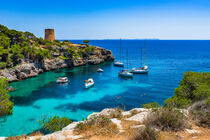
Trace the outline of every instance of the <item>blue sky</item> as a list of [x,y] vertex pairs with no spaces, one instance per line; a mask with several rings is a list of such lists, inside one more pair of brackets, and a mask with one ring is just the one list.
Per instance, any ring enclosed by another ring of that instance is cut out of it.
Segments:
[[55,28],[56,39],[116,39],[120,38],[129,39],[173,39],[210,39],[210,0],[59,0],[4,0],[0,0],[0,23],[14,29],[24,31],[29,31],[40,37],[44,37],[44,28]]

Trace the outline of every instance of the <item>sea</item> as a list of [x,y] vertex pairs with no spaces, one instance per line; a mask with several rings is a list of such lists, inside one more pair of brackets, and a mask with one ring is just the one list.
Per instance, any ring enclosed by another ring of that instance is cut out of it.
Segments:
[[[80,121],[89,115],[94,112],[98,112],[106,108],[111,108],[120,107],[125,110],[129,110],[133,108],[140,107],[144,104],[151,102],[157,102],[163,106],[165,99],[172,97],[174,94],[174,89],[178,87],[184,73],[188,71],[205,72],[210,72],[210,40],[126,40],[122,40],[122,55],[121,59],[125,64],[125,69],[139,68],[141,64],[141,48],[144,48],[143,58],[147,57],[147,63],[149,68],[149,73],[136,75],[131,79],[122,78],[118,76],[118,72],[123,68],[113,66],[113,62],[106,62],[100,65],[76,67],[72,69],[66,68],[43,73],[35,77],[9,84],[17,90],[9,93],[14,104],[13,114],[9,116],[0,119],[0,136],[12,136],[24,134],[29,134],[34,131],[41,130],[42,125],[41,120],[54,116],[67,117],[74,121]],[[116,60],[120,60],[120,40],[90,40],[89,44],[105,48],[111,50]],[[95,86],[89,89],[85,89],[83,81],[89,78],[93,78],[95,82]],[[65,84],[56,84],[56,78],[66,76],[69,78],[69,82]],[[101,68],[105,71],[99,74],[96,70],[97,68]],[[74,43],[82,43],[82,40],[69,40]],[[143,63],[146,63],[144,58]]]

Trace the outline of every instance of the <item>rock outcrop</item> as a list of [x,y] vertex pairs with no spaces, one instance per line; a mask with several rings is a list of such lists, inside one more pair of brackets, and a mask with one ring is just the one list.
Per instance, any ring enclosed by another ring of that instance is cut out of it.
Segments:
[[12,68],[8,68],[6,69],[0,70],[0,77],[4,77],[6,78],[11,82],[17,81],[32,77],[36,76],[40,73],[47,71],[64,68],[70,67],[68,68],[86,65],[87,63],[90,65],[94,65],[102,63],[106,61],[110,61],[114,60],[114,56],[113,56],[111,51],[109,50],[103,49],[105,48],[96,47],[96,53],[94,54],[90,54],[90,55],[87,60],[84,58],[80,58],[68,59],[64,60],[59,58],[59,57],[52,59],[47,59],[39,61],[31,62],[27,62],[23,60],[21,64],[16,66]]

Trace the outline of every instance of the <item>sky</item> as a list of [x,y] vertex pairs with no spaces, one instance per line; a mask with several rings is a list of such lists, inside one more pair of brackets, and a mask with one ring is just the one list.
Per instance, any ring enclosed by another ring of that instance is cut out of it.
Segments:
[[22,31],[29,31],[40,37],[44,37],[44,28],[51,28],[55,29],[55,33],[56,39],[120,39],[118,38],[127,39],[183,39],[210,40],[210,0],[0,0],[0,23],[10,28]]

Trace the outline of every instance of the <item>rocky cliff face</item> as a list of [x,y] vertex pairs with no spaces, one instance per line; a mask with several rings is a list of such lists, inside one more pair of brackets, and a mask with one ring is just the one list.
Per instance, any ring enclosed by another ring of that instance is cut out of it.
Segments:
[[17,81],[32,77],[36,76],[40,73],[51,70],[64,68],[71,67],[75,67],[85,65],[87,64],[94,65],[102,63],[106,61],[110,61],[114,60],[114,56],[113,56],[111,51],[109,50],[103,49],[105,48],[96,47],[96,49],[95,53],[89,55],[88,59],[82,58],[75,58],[71,59],[63,60],[57,57],[58,58],[51,59],[47,59],[39,61],[31,62],[27,62],[23,60],[21,64],[15,67],[6,69],[0,70],[0,76],[3,77],[7,78],[9,81],[10,82]]

